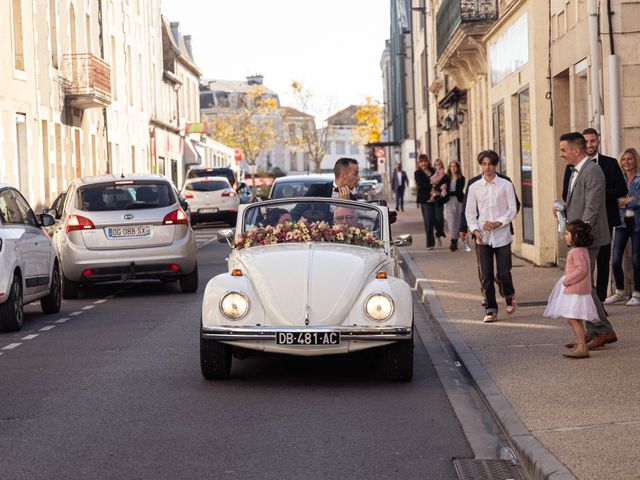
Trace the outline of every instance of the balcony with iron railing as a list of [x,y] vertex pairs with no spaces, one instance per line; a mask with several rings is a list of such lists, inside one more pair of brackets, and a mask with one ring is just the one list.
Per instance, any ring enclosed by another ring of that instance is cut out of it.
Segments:
[[109,106],[112,100],[111,89],[111,75],[110,66],[105,61],[90,53],[78,53],[76,54],[65,54],[63,58],[63,82],[65,97],[65,102],[68,106],[81,109],[96,108],[103,108]]
[[497,0],[442,0],[440,7],[437,13],[436,24],[437,57],[440,57],[445,51],[454,38],[467,35],[480,36],[487,32],[488,30],[498,18],[498,7]]

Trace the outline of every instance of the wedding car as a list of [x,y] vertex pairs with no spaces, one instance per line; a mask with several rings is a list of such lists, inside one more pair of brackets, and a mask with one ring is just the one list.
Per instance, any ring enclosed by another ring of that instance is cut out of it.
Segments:
[[410,381],[413,373],[413,314],[412,295],[409,285],[404,281],[394,253],[395,247],[411,244],[410,234],[391,239],[388,208],[384,205],[346,200],[307,197],[272,200],[240,206],[236,230],[219,230],[218,239],[233,246],[228,261],[228,271],[209,280],[204,293],[201,316],[200,350],[202,375],[207,379],[221,379],[229,377],[233,357],[242,358],[256,354],[286,354],[296,356],[316,356],[351,353],[373,348],[383,357],[388,378],[397,381]]

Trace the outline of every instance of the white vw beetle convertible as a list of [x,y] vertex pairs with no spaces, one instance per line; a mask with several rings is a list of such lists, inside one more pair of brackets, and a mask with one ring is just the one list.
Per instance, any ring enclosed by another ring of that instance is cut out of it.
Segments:
[[307,356],[342,354],[375,348],[383,354],[388,378],[397,381],[411,381],[413,372],[413,309],[411,288],[398,274],[400,269],[393,254],[394,246],[410,245],[411,237],[405,234],[392,241],[387,206],[346,200],[305,198],[275,200],[240,206],[236,231],[222,229],[218,234],[220,241],[228,241],[233,248],[228,260],[229,271],[210,280],[204,293],[201,324],[201,372],[206,379],[221,379],[229,377],[232,356],[243,358],[259,352]]

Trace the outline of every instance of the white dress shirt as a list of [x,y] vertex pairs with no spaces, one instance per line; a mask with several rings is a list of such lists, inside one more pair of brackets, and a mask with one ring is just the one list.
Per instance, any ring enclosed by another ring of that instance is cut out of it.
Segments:
[[574,167],[571,178],[570,179],[569,188],[569,192],[573,191],[572,190],[578,175],[582,167],[584,166],[585,162],[589,160],[589,157],[587,156],[576,165]]
[[509,244],[512,240],[509,223],[516,217],[517,207],[514,187],[512,183],[496,175],[491,182],[487,182],[484,177],[472,184],[469,188],[465,213],[469,231],[473,232],[477,230],[483,231],[482,227],[486,221],[501,222],[501,227],[489,230],[487,243],[495,249]]

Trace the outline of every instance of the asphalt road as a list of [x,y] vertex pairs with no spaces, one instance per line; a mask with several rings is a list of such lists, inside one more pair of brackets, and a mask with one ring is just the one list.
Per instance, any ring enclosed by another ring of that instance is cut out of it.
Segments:
[[0,476],[3,480],[24,479],[334,479],[456,479],[451,459],[474,457],[423,344],[416,338],[414,381],[407,384],[387,382],[377,361],[365,358],[256,358],[234,361],[231,380],[212,382],[202,379],[199,366],[199,309],[206,280],[225,270],[228,247],[211,240],[212,229],[198,229],[200,286],[197,294],[181,294],[178,285],[155,282],[88,288],[78,300],[64,302],[61,313],[51,316],[43,315],[37,306],[28,306],[24,330],[16,334],[0,334]]

